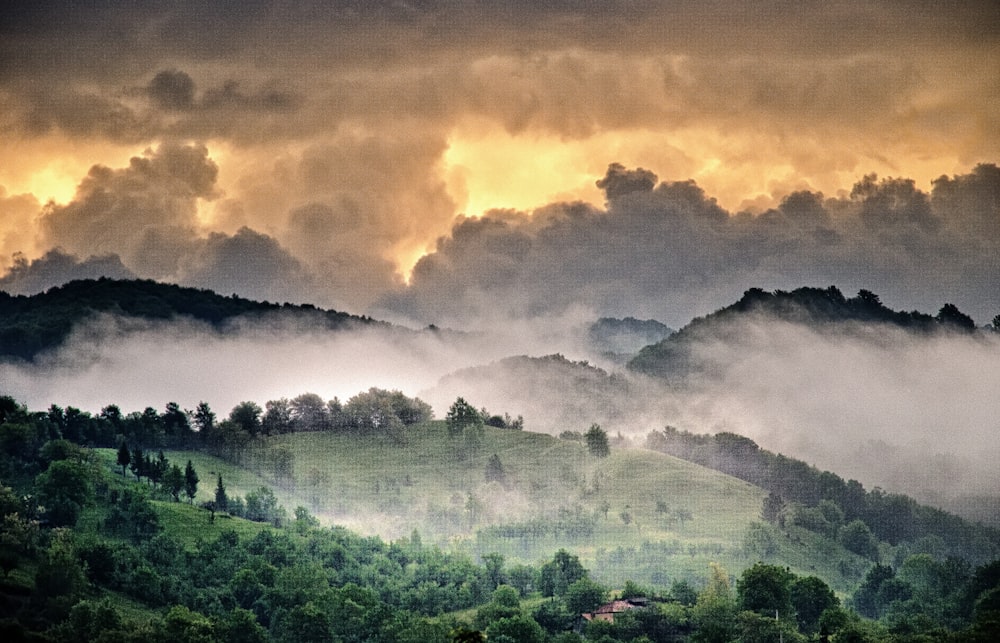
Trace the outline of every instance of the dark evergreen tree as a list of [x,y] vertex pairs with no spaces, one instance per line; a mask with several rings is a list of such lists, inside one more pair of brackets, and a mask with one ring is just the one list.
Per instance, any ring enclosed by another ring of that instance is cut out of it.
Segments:
[[199,478],[194,468],[191,460],[189,459],[185,468],[184,475],[184,481],[185,493],[192,504],[197,491],[197,487],[199,482]]
[[217,486],[215,492],[215,509],[218,511],[223,512],[227,511],[229,504],[229,500],[227,496],[226,491],[221,474],[218,475]]
[[129,467],[135,476],[137,481],[141,480],[142,476],[146,474],[145,467],[145,463],[147,459],[141,448],[137,444],[132,451]]
[[123,440],[119,447],[117,455],[117,464],[122,467],[122,475],[125,476],[128,467],[131,461],[131,454],[126,442]]

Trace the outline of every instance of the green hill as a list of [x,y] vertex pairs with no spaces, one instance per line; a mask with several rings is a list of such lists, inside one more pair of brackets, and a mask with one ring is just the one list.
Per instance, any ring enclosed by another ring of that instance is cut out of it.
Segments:
[[[578,554],[597,579],[615,586],[628,579],[663,588],[678,578],[700,583],[710,562],[720,562],[734,573],[760,559],[777,561],[803,573],[818,574],[839,591],[848,591],[860,578],[869,563],[833,542],[792,526],[783,532],[760,521],[765,492],[759,487],[690,462],[644,449],[613,448],[608,458],[590,456],[584,442],[535,433],[486,427],[481,447],[469,454],[461,440],[449,436],[444,422],[429,422],[409,428],[405,443],[325,432],[296,433],[266,438],[266,446],[246,451],[239,467],[200,452],[167,451],[170,461],[192,460],[202,477],[200,499],[207,500],[220,473],[230,496],[241,496],[267,485],[289,512],[301,504],[324,522],[393,540],[419,533],[423,541],[476,556],[497,552],[510,561],[534,564],[564,547]],[[275,479],[261,463],[267,462],[266,449],[285,449],[293,455],[293,478]],[[487,480],[488,463],[495,454],[503,469],[503,480]]]

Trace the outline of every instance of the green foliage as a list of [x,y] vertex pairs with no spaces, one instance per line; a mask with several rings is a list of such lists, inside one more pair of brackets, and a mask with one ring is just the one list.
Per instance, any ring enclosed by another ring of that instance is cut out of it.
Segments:
[[738,605],[740,610],[756,612],[762,615],[782,614],[787,618],[793,613],[791,598],[791,583],[794,577],[789,571],[781,567],[759,562],[744,570],[737,584]]
[[736,606],[732,593],[728,573],[720,566],[713,564],[710,568],[710,577],[705,588],[699,595],[696,603],[692,610],[692,623],[696,627],[691,639],[698,643],[727,643],[735,638],[736,630]]
[[169,467],[163,477],[163,483],[164,489],[168,491],[175,501],[180,501],[180,492],[184,489],[185,481],[184,474],[178,465],[174,464]]
[[576,614],[580,614],[592,611],[607,601],[607,589],[585,576],[570,584],[567,588],[563,598],[570,612]]
[[506,585],[501,585],[494,590],[490,602],[477,609],[474,623],[477,628],[484,629],[491,623],[500,619],[520,615],[520,600],[518,591],[514,588]]
[[49,468],[38,476],[36,483],[40,503],[45,509],[45,515],[50,524],[57,526],[71,526],[75,525],[84,505],[92,498],[92,486],[91,473],[86,465],[77,461],[59,460],[52,463]]
[[463,435],[468,429],[475,429],[483,425],[483,419],[480,414],[474,407],[460,396],[449,408],[445,418],[448,429],[448,434],[453,437]]
[[799,629],[805,634],[815,634],[819,632],[821,616],[828,610],[834,609],[839,606],[839,601],[827,584],[816,576],[794,578],[790,585],[790,597],[792,606],[796,615]]
[[606,458],[610,453],[610,449],[607,434],[598,424],[592,424],[588,431],[584,433],[584,437],[589,453],[594,456],[600,458]]
[[754,522],[749,525],[746,531],[743,542],[743,551],[749,557],[756,557],[768,559],[774,556],[778,551],[777,539],[773,528],[766,524],[758,522]]
[[139,542],[148,538],[159,531],[159,518],[149,498],[148,490],[143,487],[131,487],[112,494],[110,507],[104,522],[105,529],[110,533]]
[[563,600],[552,598],[541,603],[532,614],[533,619],[542,626],[549,634],[554,634],[571,629],[579,616],[579,614],[570,611]]
[[185,494],[188,498],[189,502],[192,502],[197,493],[197,487],[200,480],[194,468],[190,458],[187,462],[184,473],[184,486]]
[[229,508],[229,500],[221,474],[219,474],[217,478],[217,483],[214,495],[214,506],[215,510],[223,512],[227,511]]
[[257,435],[262,430],[262,422],[261,418],[263,410],[258,404],[252,401],[244,401],[236,405],[231,411],[228,418],[237,428],[252,437]]
[[860,520],[853,520],[841,529],[838,538],[841,543],[847,550],[874,561],[879,560],[879,551],[877,541],[866,523]]
[[122,467],[122,476],[124,477],[126,473],[126,470],[131,462],[131,453],[126,442],[123,440],[120,445],[117,454],[117,464]]
[[539,588],[543,596],[564,596],[569,586],[588,575],[577,557],[564,549],[559,549],[551,561],[544,564],[541,569],[540,584]]
[[495,620],[486,630],[487,641],[503,643],[544,643],[546,639],[545,633],[541,626],[529,616],[523,615],[517,615]]

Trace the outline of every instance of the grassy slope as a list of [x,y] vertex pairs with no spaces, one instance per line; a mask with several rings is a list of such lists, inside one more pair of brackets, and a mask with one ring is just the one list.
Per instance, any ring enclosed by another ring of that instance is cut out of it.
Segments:
[[[302,504],[328,524],[340,524],[357,531],[396,540],[418,530],[423,539],[478,555],[498,550],[511,562],[539,563],[563,546],[577,554],[599,580],[616,585],[627,579],[664,586],[675,578],[704,579],[709,561],[719,561],[734,575],[758,558],[743,552],[743,539],[750,522],[758,521],[764,492],[757,487],[688,462],[649,451],[616,449],[604,460],[589,456],[584,445],[541,434],[487,428],[482,448],[466,459],[456,453],[459,443],[448,437],[443,422],[433,422],[412,428],[405,446],[326,433],[292,434],[270,438],[270,444],[287,447],[294,455],[295,484],[279,485],[266,472],[238,467],[198,452],[166,452],[172,462],[185,463],[190,457],[200,476],[199,500],[209,500],[221,473],[230,496],[245,494],[266,484],[289,511]],[[839,591],[846,590],[866,566],[836,545],[806,532],[775,533],[777,552],[767,560],[789,566],[799,574],[818,574]],[[548,535],[531,539],[488,537],[479,532],[485,526],[558,518],[561,513],[597,517],[592,535]],[[218,519],[210,526],[203,511],[162,502],[160,511],[168,530],[190,540],[238,523],[252,529],[245,521]],[[486,461],[496,452],[507,473],[506,484],[485,482]],[[681,521],[669,516],[676,510],[687,510],[693,518]],[[657,511],[658,501],[671,510],[666,514]],[[623,521],[622,512],[630,514],[630,525]]]

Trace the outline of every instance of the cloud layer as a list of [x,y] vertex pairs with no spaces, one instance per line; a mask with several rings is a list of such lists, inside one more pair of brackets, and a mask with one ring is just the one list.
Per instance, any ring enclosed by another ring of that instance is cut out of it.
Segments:
[[981,164],[968,174],[937,179],[930,194],[919,191],[911,180],[868,176],[858,182],[848,196],[828,198],[817,192],[799,191],[786,196],[778,206],[755,216],[727,212],[693,182],[659,182],[651,171],[612,165],[598,183],[607,196],[605,209],[583,204],[554,204],[525,215],[497,210],[482,218],[461,220],[415,268],[409,288],[383,302],[388,309],[457,324],[490,317],[543,316],[581,307],[603,313],[627,311],[642,317],[655,317],[679,328],[695,314],[704,314],[738,299],[749,284],[769,289],[835,284],[850,292],[864,287],[884,294],[889,306],[935,311],[948,300],[986,324],[1000,311],[1000,300],[994,286],[1000,278],[1000,168]]
[[[115,270],[276,299],[308,300],[324,305],[458,323],[484,308],[531,315],[564,312],[568,291],[590,276],[578,305],[600,314],[661,316],[674,325],[731,299],[746,287],[826,282],[876,288],[889,303],[917,307],[951,298],[981,319],[997,297],[988,287],[995,236],[976,246],[963,243],[995,227],[996,207],[978,164],[995,162],[1000,140],[996,35],[1000,18],[985,2],[893,4],[840,0],[819,5],[631,2],[495,3],[200,3],[184,1],[68,7],[63,3],[17,2],[4,7],[0,26],[0,247],[5,287],[25,292],[55,279],[51,251],[75,258],[83,275],[100,261],[122,262]],[[871,172],[900,178],[895,189],[879,180],[850,197],[851,186]],[[471,206],[510,208],[480,221],[456,219]],[[479,266],[456,255],[495,241]],[[602,189],[594,185],[616,161],[623,167]],[[641,166],[665,179],[660,187],[635,174]],[[931,179],[952,175],[951,198]],[[409,269],[430,250],[408,289]],[[923,253],[942,253],[937,267]],[[466,270],[472,282],[452,284]],[[914,293],[918,274],[929,279]],[[497,275],[482,274],[493,260]]]

